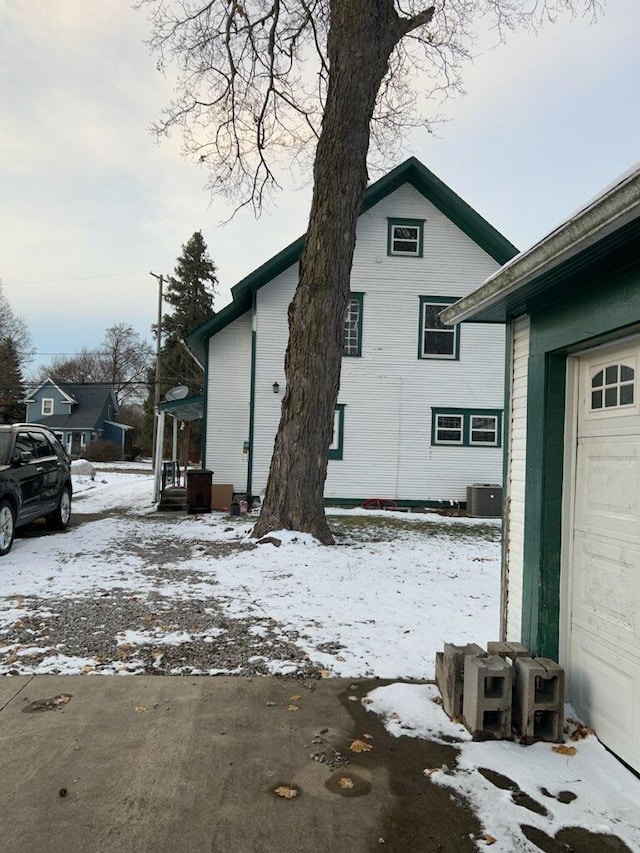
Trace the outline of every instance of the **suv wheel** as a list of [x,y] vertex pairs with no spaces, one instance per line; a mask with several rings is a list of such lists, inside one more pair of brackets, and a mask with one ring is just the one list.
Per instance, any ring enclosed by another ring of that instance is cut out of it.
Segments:
[[8,553],[12,546],[15,532],[15,513],[12,506],[7,499],[3,499],[0,503],[0,556]]
[[71,513],[71,498],[69,489],[66,485],[62,492],[57,509],[52,513],[46,517],[47,526],[52,529],[62,530],[67,528],[69,524]]

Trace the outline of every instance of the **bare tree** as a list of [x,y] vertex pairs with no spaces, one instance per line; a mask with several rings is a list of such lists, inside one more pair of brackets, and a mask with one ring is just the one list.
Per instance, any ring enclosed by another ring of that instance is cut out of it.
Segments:
[[147,388],[147,380],[146,373],[153,359],[153,349],[129,324],[119,323],[107,329],[101,347],[93,350],[85,348],[71,357],[56,356],[48,363],[39,367],[38,378],[41,382],[50,377],[54,382],[88,383],[102,383],[112,385],[118,404],[139,402],[144,398]]
[[153,348],[127,323],[118,323],[106,330],[100,353],[105,368],[106,376],[105,381],[113,386],[118,404],[142,401],[146,392],[146,374],[153,358]]
[[71,356],[59,355],[52,356],[49,362],[43,364],[36,370],[35,382],[41,382],[49,378],[56,382],[82,383],[87,382],[102,382],[104,373],[99,352],[83,347],[80,351]]
[[21,316],[16,315],[3,291],[2,281],[0,279],[0,339],[12,341],[20,364],[22,369],[32,360],[35,352],[27,323]]
[[297,289],[289,310],[289,341],[285,358],[286,389],[262,513],[254,529],[255,537],[282,527],[311,533],[326,544],[333,541],[324,513],[323,492],[340,378],[343,321],[347,303],[358,215],[367,183],[367,160],[372,140],[372,155],[397,143],[408,126],[424,123],[425,93],[446,92],[461,86],[461,64],[473,46],[473,27],[481,17],[494,23],[498,39],[515,26],[534,28],[559,14],[580,8],[595,15],[599,0],[436,0],[432,5],[416,0],[174,0],[139,0],[138,6],[150,8],[153,33],[150,43],[159,56],[159,66],[175,61],[179,70],[176,99],[167,109],[156,131],[166,133],[177,127],[183,134],[185,152],[211,169],[209,188],[259,212],[266,196],[277,186],[277,170],[283,158],[313,157],[313,195]]

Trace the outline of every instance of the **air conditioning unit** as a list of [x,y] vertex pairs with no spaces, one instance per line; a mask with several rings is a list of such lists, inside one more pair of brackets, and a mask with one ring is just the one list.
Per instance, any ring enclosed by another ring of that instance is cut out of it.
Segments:
[[480,517],[495,518],[502,516],[502,487],[497,484],[491,484],[477,483],[467,487],[467,515],[470,517]]

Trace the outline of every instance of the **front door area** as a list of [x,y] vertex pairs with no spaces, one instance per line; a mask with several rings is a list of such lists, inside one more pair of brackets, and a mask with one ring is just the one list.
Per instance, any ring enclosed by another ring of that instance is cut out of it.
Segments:
[[594,728],[600,740],[634,768],[640,771],[640,408],[638,375],[640,344],[637,340],[586,354],[578,359],[573,470],[574,475],[567,590],[567,670],[569,699],[582,719]]

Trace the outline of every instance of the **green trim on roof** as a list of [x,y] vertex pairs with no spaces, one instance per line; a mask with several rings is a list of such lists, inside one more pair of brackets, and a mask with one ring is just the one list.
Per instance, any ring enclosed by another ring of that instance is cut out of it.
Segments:
[[[368,187],[365,193],[361,209],[361,214],[369,210],[405,183],[409,183],[499,264],[504,264],[518,253],[517,248],[416,158],[411,157]],[[231,290],[233,302],[188,335],[185,341],[198,352],[202,350],[201,340],[211,337],[250,309],[253,293],[299,261],[304,244],[305,235],[302,235],[235,285]]]
[[458,227],[500,264],[504,264],[518,253],[518,249],[415,157],[411,157],[388,173],[368,188],[366,192],[361,212],[365,212],[405,183],[409,183],[434,205]]
[[242,303],[232,302],[219,312],[213,315],[210,319],[190,333],[185,339],[186,343],[198,353],[201,353],[204,361],[206,348],[203,342],[204,341],[223,329],[236,319],[243,315],[251,306],[250,292],[249,298],[245,305],[244,298]]

